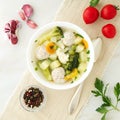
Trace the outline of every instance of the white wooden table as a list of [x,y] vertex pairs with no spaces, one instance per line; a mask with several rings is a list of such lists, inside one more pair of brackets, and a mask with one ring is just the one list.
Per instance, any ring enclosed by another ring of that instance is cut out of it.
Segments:
[[[0,72],[0,80],[1,84],[0,90],[2,91],[3,97],[0,97],[0,102],[1,100],[6,102],[6,101],[9,95],[10,97],[11,92],[16,85],[20,79],[22,74],[26,68],[26,61],[25,57],[26,45],[28,44],[29,40],[31,34],[37,30],[33,30],[27,27],[28,26],[23,26],[22,30],[25,31],[23,30],[27,31],[26,35],[20,36],[20,41],[18,45],[18,46],[11,46],[7,40],[3,40],[4,36],[4,34],[2,28],[3,28],[5,23],[10,19],[12,19],[15,17],[17,20],[19,17],[17,11],[23,3],[28,2],[27,0],[26,1],[22,1],[14,0],[14,3],[16,3],[16,6],[12,7],[12,5],[13,5],[10,0],[4,0],[0,6],[1,11],[0,12],[0,16],[1,14],[3,19],[0,19],[0,27],[1,25],[0,31],[2,34],[0,37],[0,67],[1,65]],[[45,11],[49,12],[49,9],[53,12],[52,14],[54,17],[55,12],[61,1],[60,0],[55,3],[55,0],[54,1],[48,3],[50,8],[45,7],[42,5],[46,3],[42,2],[36,1],[38,2],[29,2],[34,6],[35,4],[35,8],[36,12],[33,17],[38,23],[38,24],[42,25],[50,21],[52,17],[51,16],[47,17],[46,16]],[[78,118],[81,120],[95,120],[100,118],[100,116],[99,114],[95,112],[94,108],[96,108],[98,105],[100,101],[99,100],[95,102],[96,104],[95,103],[93,108],[93,100],[95,101],[96,99],[95,100],[92,96],[89,100],[89,104],[82,110],[81,114],[83,114]],[[115,61],[120,59],[119,54],[119,52],[117,52],[116,51],[115,56],[112,60],[114,62],[110,64],[116,63],[114,64],[112,67],[112,71],[113,70],[112,72],[110,67],[103,78],[108,80],[107,81],[111,80],[111,81],[115,79],[117,81],[119,81],[119,73],[116,72],[118,72],[119,68],[119,63],[118,61],[116,62]],[[70,11],[64,11],[64,14],[58,14],[57,19],[57,20],[61,20],[72,21],[72,22],[82,26],[83,24],[78,22],[81,18],[81,16],[78,17],[79,19],[68,19],[68,17],[64,15],[68,15],[69,12]],[[80,2],[77,0],[74,1],[70,0],[66,0],[65,5],[72,10],[70,6],[69,5],[70,3],[73,7],[73,9],[76,10],[76,15],[77,14],[80,12],[78,7],[77,11],[75,5],[77,4],[71,4],[72,2],[75,3]],[[108,43],[112,48],[112,45],[115,46],[114,41],[105,41],[103,42]],[[41,22],[39,18],[35,16],[39,16],[39,14],[41,19],[45,17],[46,22]],[[118,114],[117,118],[113,116],[115,118],[111,119],[113,117],[109,116],[109,120],[118,120]],[[39,7],[44,10],[39,11],[37,11],[37,7],[38,9]],[[70,17],[71,15],[71,18],[75,16],[75,14],[69,14]],[[89,35],[91,32],[87,30],[87,25],[86,28],[85,28]],[[88,5],[87,0],[85,1],[85,5]],[[109,48],[110,47],[106,44],[105,48]],[[96,35],[91,36],[90,34],[91,39],[92,37],[93,39]],[[14,110],[19,108],[20,106],[18,105]],[[9,93],[8,94],[5,98],[5,93]],[[18,98],[16,97],[12,100],[16,100]],[[11,89],[12,84],[14,84],[13,88]],[[3,102],[1,102],[0,104],[2,107]],[[9,112],[10,110],[12,105],[10,106],[9,107]],[[10,2],[9,4],[6,4],[6,2]],[[98,73],[104,72],[97,70],[99,71]],[[35,115],[39,116],[38,114],[34,114],[33,116]],[[9,11],[8,8],[11,7],[11,8]],[[108,51],[109,54],[112,52]],[[63,12],[61,9],[61,13],[63,13]],[[52,118],[55,118],[51,116],[49,116]],[[64,6],[65,10],[67,9]],[[108,60],[104,62],[106,63]],[[114,72],[116,69],[117,71],[115,72]],[[69,118],[68,116],[68,120],[70,120]],[[117,43],[116,40],[115,43]],[[101,59],[100,59],[101,61],[103,60]],[[29,115],[27,112],[26,115],[28,114]],[[115,112],[114,116],[116,114]],[[16,118],[15,116],[14,120]],[[49,1],[44,1],[47,2]],[[54,2],[54,7],[53,5]],[[54,8],[55,5],[56,7]],[[91,84],[90,87],[92,86]],[[111,1],[113,0],[109,0]]]

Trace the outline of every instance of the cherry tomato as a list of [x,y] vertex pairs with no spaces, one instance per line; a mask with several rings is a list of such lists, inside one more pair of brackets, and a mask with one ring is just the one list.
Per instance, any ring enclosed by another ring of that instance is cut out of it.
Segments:
[[108,20],[114,18],[116,16],[117,12],[117,8],[111,4],[108,4],[104,6],[101,11],[101,17]]
[[99,15],[99,13],[97,9],[94,7],[90,6],[86,8],[83,13],[83,20],[84,20],[86,24],[88,24],[92,23],[96,21]]
[[103,25],[102,31],[103,35],[108,38],[113,38],[116,34],[116,29],[114,25],[112,24],[108,24],[104,26]]

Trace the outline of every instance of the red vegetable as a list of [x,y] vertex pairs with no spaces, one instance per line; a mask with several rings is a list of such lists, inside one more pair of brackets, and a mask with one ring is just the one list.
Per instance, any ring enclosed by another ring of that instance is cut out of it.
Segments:
[[17,45],[18,40],[17,36],[15,34],[11,34],[10,37],[11,43],[15,45],[16,43]]
[[116,16],[117,12],[117,9],[119,9],[111,4],[108,4],[104,6],[101,11],[101,17],[108,20],[114,18]]
[[11,42],[13,44],[17,44],[18,40],[16,33],[16,32],[19,27],[19,21],[17,20],[11,20],[7,23],[6,24],[4,29],[6,34],[7,34],[8,38]]
[[23,21],[24,20],[27,24],[28,26],[34,29],[38,26],[32,19],[31,21],[31,18],[33,14],[33,10],[32,6],[28,4],[24,4],[19,12],[19,15]]
[[23,10],[26,17],[29,18],[33,15],[33,9],[31,5],[27,4],[25,4],[24,6],[23,4],[22,10]]
[[103,26],[102,31],[103,35],[108,38],[113,38],[116,34],[116,30],[115,26],[111,24],[106,24],[108,25]]
[[87,25],[88,24],[95,22],[99,16],[99,14],[98,10],[94,7],[89,6],[89,7],[86,8],[83,13],[83,19]]
[[29,19],[27,21],[27,25],[32,28],[35,29],[38,25],[33,21]]
[[21,18],[21,19],[25,21],[26,20],[26,16],[25,16],[24,12],[20,11],[19,14],[19,15]]

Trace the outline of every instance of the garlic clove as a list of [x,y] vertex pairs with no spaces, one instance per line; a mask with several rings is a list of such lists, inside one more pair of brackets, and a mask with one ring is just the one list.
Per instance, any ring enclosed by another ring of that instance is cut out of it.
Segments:
[[15,34],[15,30],[17,29],[17,24],[16,20],[12,20],[8,23],[10,23],[11,33]]
[[17,20],[10,20],[7,24],[6,22],[5,28],[6,29],[4,29],[6,34],[7,34],[9,41],[10,39],[12,44],[16,44],[18,41],[18,40],[16,33],[17,29],[18,31],[19,25],[19,21]]
[[10,31],[10,24],[8,23],[7,22],[4,29],[5,33],[11,32]]
[[10,38],[11,42],[13,45],[17,44],[18,40],[17,36],[15,34],[11,34]]
[[29,19],[27,21],[27,25],[32,28],[35,29],[38,25],[33,21]]
[[28,4],[24,4],[21,9],[22,9],[19,13],[19,15],[23,21],[24,20],[27,24],[28,26],[34,29],[38,26],[35,22],[32,21],[30,17],[33,15],[33,10],[32,6]]
[[20,18],[25,21],[26,19],[25,15],[21,10],[19,13]]
[[31,5],[27,4],[23,5],[22,9],[26,17],[29,18],[31,17],[33,13],[33,9]]

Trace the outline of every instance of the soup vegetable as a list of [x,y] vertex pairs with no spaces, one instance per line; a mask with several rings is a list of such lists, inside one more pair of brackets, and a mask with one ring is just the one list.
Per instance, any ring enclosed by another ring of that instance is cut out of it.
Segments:
[[34,68],[39,72],[41,72],[48,81],[60,84],[68,83],[72,83],[84,74],[87,70],[87,66],[90,58],[89,54],[90,52],[89,47],[87,42],[84,38],[83,36],[72,30],[70,30],[66,28],[62,28],[58,26],[56,26],[40,36],[36,41],[35,39],[35,59],[36,57],[35,63],[36,67]]

